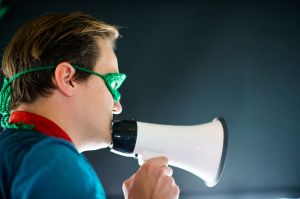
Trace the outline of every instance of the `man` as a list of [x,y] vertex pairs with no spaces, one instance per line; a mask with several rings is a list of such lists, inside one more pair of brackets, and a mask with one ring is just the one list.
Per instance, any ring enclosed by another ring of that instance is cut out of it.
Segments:
[[[93,150],[108,147],[111,142],[111,131],[112,115],[121,113],[120,95],[117,89],[125,79],[125,75],[119,73],[117,59],[113,50],[118,34],[116,27],[107,24],[92,17],[79,13],[59,13],[42,16],[24,25],[15,35],[7,47],[3,56],[2,64],[3,72],[6,78],[1,91],[1,109],[2,119],[1,124],[5,129],[0,135],[0,198],[105,198],[104,190],[93,169],[80,153],[84,151]],[[125,198],[136,199],[159,199],[178,198],[179,190],[172,177],[172,172],[165,157],[148,160],[134,175],[122,183]]]

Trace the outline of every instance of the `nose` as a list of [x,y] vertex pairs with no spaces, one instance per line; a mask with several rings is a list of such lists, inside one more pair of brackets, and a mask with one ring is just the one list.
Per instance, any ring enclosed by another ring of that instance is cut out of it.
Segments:
[[120,102],[114,102],[113,113],[114,114],[120,114],[122,111],[122,106]]

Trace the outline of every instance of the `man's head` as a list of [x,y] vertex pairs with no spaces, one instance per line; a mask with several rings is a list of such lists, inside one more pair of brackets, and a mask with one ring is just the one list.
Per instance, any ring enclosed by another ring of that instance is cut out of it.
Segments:
[[53,120],[69,133],[72,139],[81,151],[86,150],[94,149],[107,146],[111,140],[110,127],[112,119],[112,113],[120,113],[122,109],[120,103],[115,102],[105,83],[101,78],[81,70],[77,70],[73,65],[80,66],[87,69],[104,75],[110,73],[118,73],[118,66],[117,59],[113,51],[115,41],[119,35],[116,27],[109,25],[90,16],[79,13],[61,13],[59,14],[48,14],[35,19],[22,27],[15,35],[7,47],[4,54],[2,62],[3,71],[6,77],[10,79],[16,74],[31,68],[53,65],[57,66],[52,69],[27,73],[15,79],[11,85],[12,89],[10,106],[11,110],[25,110],[37,113],[45,116]]
[[[114,46],[115,42],[119,35],[116,27],[109,25],[90,16],[84,15],[80,13],[62,13],[58,14],[48,14],[35,19],[22,26],[12,39],[5,51],[2,62],[2,68],[5,75],[9,78],[15,74],[30,68],[41,66],[56,65],[62,62],[67,62],[71,64],[76,64],[92,70],[96,63],[96,61],[101,55],[101,51],[97,45],[97,38],[101,38]],[[38,96],[48,96],[55,87],[51,80],[54,73],[54,69],[49,71],[45,71],[29,73],[15,80],[12,85],[13,92],[11,98],[11,109],[15,108],[19,105],[25,103],[32,103]],[[85,81],[90,74],[78,71],[76,74],[76,81]]]

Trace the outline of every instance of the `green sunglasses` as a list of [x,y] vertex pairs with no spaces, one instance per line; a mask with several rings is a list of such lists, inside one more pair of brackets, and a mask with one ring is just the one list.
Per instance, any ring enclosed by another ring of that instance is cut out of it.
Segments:
[[[82,67],[78,65],[72,65],[74,68],[80,70],[97,76],[103,79],[104,80],[107,87],[112,95],[115,102],[119,102],[121,95],[118,90],[118,89],[122,84],[126,78],[126,75],[121,73],[109,73],[105,75],[103,75],[94,71]],[[24,74],[36,71],[47,70],[53,69],[57,66],[51,65],[53,66],[44,66],[32,68],[25,70],[16,74],[10,79],[6,79],[7,83],[5,84],[3,84],[2,90],[9,85],[10,85],[11,82],[20,76]]]
[[109,73],[105,75],[103,75],[99,73],[93,71],[82,67],[77,65],[72,65],[74,68],[80,70],[97,76],[103,79],[107,87],[112,95],[115,102],[119,102],[121,97],[121,95],[118,90],[118,89],[122,84],[126,78],[126,76],[125,74],[117,73]]

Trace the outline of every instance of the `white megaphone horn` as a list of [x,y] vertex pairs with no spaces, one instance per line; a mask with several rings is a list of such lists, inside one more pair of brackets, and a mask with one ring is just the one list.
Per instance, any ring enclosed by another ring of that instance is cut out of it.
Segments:
[[169,165],[183,169],[192,173],[201,178],[209,188],[217,184],[224,167],[227,148],[227,130],[225,120],[222,118],[215,118],[212,122],[199,125],[185,126],[181,126],[154,124],[139,122],[132,120],[121,120],[113,122],[112,129],[112,138],[111,151],[120,155],[132,157],[137,157],[139,160],[139,164],[148,159],[160,156],[166,156],[169,160]]

